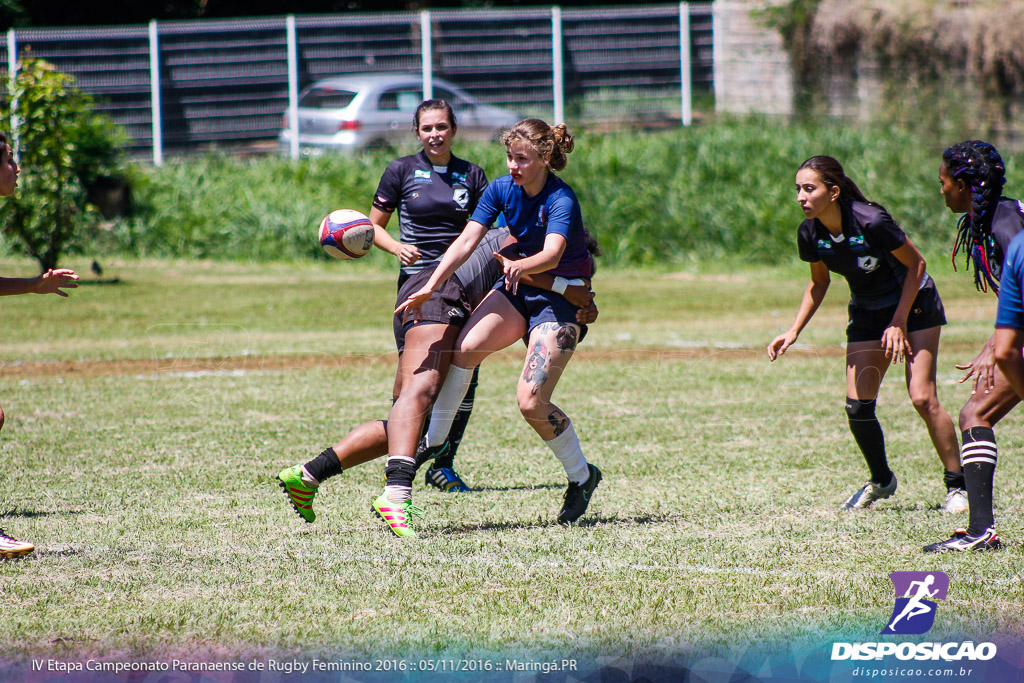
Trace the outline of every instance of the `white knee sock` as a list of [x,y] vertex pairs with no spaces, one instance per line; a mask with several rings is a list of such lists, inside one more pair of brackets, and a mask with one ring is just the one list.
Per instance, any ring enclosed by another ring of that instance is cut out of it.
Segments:
[[562,464],[569,480],[578,484],[583,484],[588,480],[590,475],[587,461],[582,452],[579,440],[571,422],[568,429],[553,439],[545,442]]
[[467,392],[472,379],[474,368],[462,368],[451,364],[441,390],[434,403],[426,436],[427,446],[436,446],[442,444],[446,440],[455,416]]

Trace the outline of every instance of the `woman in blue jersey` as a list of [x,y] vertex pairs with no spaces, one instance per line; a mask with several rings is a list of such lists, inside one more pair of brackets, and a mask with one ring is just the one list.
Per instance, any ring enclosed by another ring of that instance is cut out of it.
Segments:
[[[999,292],[1000,280],[1011,242],[1024,228],[1024,210],[1019,201],[1002,196],[1005,179],[1005,166],[997,150],[990,144],[976,139],[958,143],[945,150],[939,170],[940,190],[951,212],[963,214],[959,221],[953,257],[963,250],[973,270],[976,287],[981,291]],[[971,362],[955,366],[968,372],[959,381],[964,382],[973,377],[972,393],[960,412],[959,423],[962,437],[961,456],[969,505],[969,523],[967,529],[956,529],[950,539],[925,546],[927,552],[999,549],[1000,541],[994,529],[993,500],[993,480],[998,458],[994,426],[1020,402],[1020,398],[995,363],[991,336],[978,355]]]
[[905,359],[907,388],[914,407],[927,425],[928,431],[945,471],[946,498],[943,509],[950,512],[963,511],[966,505],[953,421],[938,400],[936,388],[936,363],[941,325],[946,323],[941,301],[922,256],[882,206],[869,202],[835,159],[827,156],[815,156],[802,163],[796,174],[797,199],[805,215],[797,233],[800,258],[810,263],[811,280],[791,329],[771,341],[766,352],[773,362],[795,342],[821,303],[830,284],[830,271],[845,276],[851,291],[847,337],[846,407],[850,429],[870,469],[870,479],[841,505],[841,509],[862,509],[895,493],[898,481],[888,465],[882,429],[875,414],[876,396],[888,367]]
[[[441,339],[431,345],[431,353],[425,355],[412,380],[399,383],[401,393],[395,402],[396,406],[413,400],[417,406],[424,396],[430,401],[440,389],[458,332],[473,310],[483,300],[502,271],[501,265],[494,257],[494,253],[501,249],[510,232],[503,228],[490,231],[477,248],[451,278],[453,295],[445,304],[456,313],[448,323],[420,323],[399,331],[407,348],[418,349],[424,338]],[[391,435],[395,438],[391,448],[411,448],[418,434],[413,434],[413,441],[401,441],[411,429],[385,419],[366,422],[353,429],[335,445],[304,465],[296,465],[286,468],[278,475],[279,483],[293,508],[308,524],[316,520],[313,502],[320,485],[325,480],[353,467],[387,454]],[[582,324],[594,322],[597,315],[588,284],[566,287],[565,294],[580,305],[578,321]],[[555,284],[552,276],[541,273],[528,277],[533,286],[549,289]],[[408,282],[417,292],[426,282],[432,271],[421,271],[412,275]],[[400,371],[409,362],[407,356],[399,360]],[[414,534],[399,527],[396,533],[406,536]],[[422,410],[429,410],[429,403]]]
[[[503,134],[509,174],[490,183],[464,232],[448,250],[424,287],[410,295],[395,311],[416,319],[425,304],[470,254],[499,214],[504,215],[522,258],[514,261],[502,259],[503,275],[459,334],[446,382],[435,404],[435,415],[443,418],[432,423],[427,435],[428,443],[436,442],[436,432],[447,433],[451,415],[459,405],[476,367],[489,355],[528,337],[528,356],[517,386],[517,399],[522,414],[560,460],[570,482],[557,521],[568,524],[581,517],[603,475],[584,457],[572,422],[551,400],[553,389],[587,328],[576,323],[576,309],[558,290],[564,290],[566,279],[591,276],[593,242],[583,225],[580,206],[571,188],[553,173],[564,168],[575,143],[564,124],[553,127],[538,119],[525,119]],[[385,495],[374,504],[382,518],[395,528],[378,503],[400,503],[411,481],[411,473],[389,469]],[[553,293],[521,283],[524,274],[554,274],[560,282]]]

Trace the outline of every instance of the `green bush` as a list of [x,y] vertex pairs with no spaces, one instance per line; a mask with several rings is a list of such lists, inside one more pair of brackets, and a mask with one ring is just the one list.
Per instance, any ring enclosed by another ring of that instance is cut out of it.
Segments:
[[17,196],[0,204],[0,222],[5,233],[38,262],[43,270],[55,267],[63,251],[94,241],[98,213],[88,202],[86,187],[99,177],[113,172],[117,163],[119,138],[113,123],[92,111],[90,98],[75,87],[71,76],[59,72],[43,60],[25,59],[21,64],[8,97],[0,107],[0,118],[5,121],[17,120],[17,151],[23,171]]
[[[785,262],[795,258],[795,229],[803,217],[796,205],[793,181],[796,167],[809,156],[822,153],[837,156],[868,197],[885,205],[919,245],[933,257],[950,246],[955,221],[938,195],[937,169],[942,149],[955,140],[927,139],[894,127],[848,125],[837,122],[803,124],[767,117],[721,118],[709,124],[663,132],[600,134],[578,131],[577,146],[562,177],[571,184],[581,200],[585,222],[603,247],[602,265],[678,265],[732,258],[761,263]],[[274,157],[251,159],[211,156],[175,160],[160,168],[139,164],[131,173],[137,215],[114,226],[115,249],[133,255],[252,260],[325,258],[313,238],[318,221],[332,209],[351,208],[367,212],[379,177],[392,155],[376,154],[351,157],[332,156],[296,161]],[[504,172],[504,151],[498,144],[459,142],[455,153],[482,165],[491,179]],[[1014,158],[1008,154],[1010,193],[1014,190]],[[386,261],[388,256],[376,253],[368,261]]]

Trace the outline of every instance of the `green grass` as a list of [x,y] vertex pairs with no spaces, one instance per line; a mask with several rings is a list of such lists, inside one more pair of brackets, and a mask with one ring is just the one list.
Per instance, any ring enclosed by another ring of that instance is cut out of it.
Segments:
[[[874,640],[892,606],[891,570],[943,570],[952,584],[929,640],[1017,638],[1024,629],[1024,606],[1018,576],[1024,527],[1024,483],[1012,457],[1024,444],[1012,415],[998,435],[1005,458],[997,479],[997,522],[1010,544],[1002,553],[961,557],[925,557],[919,546],[948,535],[955,522],[936,511],[943,494],[939,464],[895,368],[883,386],[879,410],[900,489],[896,497],[863,514],[840,514],[836,508],[867,474],[844,423],[842,349],[846,291],[838,281],[798,347],[772,365],[762,347],[791,321],[807,278],[804,269],[761,267],[735,273],[659,273],[606,269],[596,281],[602,312],[554,397],[575,421],[588,457],[606,473],[584,524],[567,530],[552,524],[565,482],[558,463],[517,414],[513,389],[524,351],[517,347],[488,361],[459,465],[474,493],[448,496],[415,484],[415,498],[428,512],[410,543],[388,536],[368,511],[383,482],[378,464],[355,468],[324,484],[316,500],[317,523],[304,526],[288,507],[273,479],[283,466],[306,461],[358,423],[386,415],[393,373],[389,318],[394,274],[365,264],[259,265],[131,261],[105,264],[122,285],[81,287],[71,297],[13,297],[2,300],[0,395],[8,420],[0,438],[3,526],[39,547],[29,560],[0,563],[6,617],[0,624],[0,661],[36,657],[205,657],[470,654],[685,656],[711,652],[736,657],[746,647],[827,649],[836,638]],[[940,397],[954,416],[967,395],[952,364],[970,357],[988,333],[994,301],[973,292],[969,277],[934,268],[950,317],[939,367]],[[26,264],[7,262],[1,270],[11,275]]]

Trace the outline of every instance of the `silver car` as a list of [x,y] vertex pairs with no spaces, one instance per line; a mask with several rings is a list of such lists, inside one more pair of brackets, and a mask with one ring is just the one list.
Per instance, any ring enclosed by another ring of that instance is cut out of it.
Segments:
[[[336,77],[315,82],[300,93],[298,105],[299,141],[300,154],[319,155],[325,150],[346,151],[371,147],[391,147],[413,141],[413,117],[416,107],[423,101],[423,79],[417,74],[371,73]],[[434,78],[433,83],[433,97],[446,100],[453,106],[457,119],[459,137],[492,139],[500,128],[511,126],[520,119],[511,112],[482,103],[444,80]],[[279,136],[279,147],[284,154],[291,153],[291,133],[287,111],[283,118],[283,129]]]

